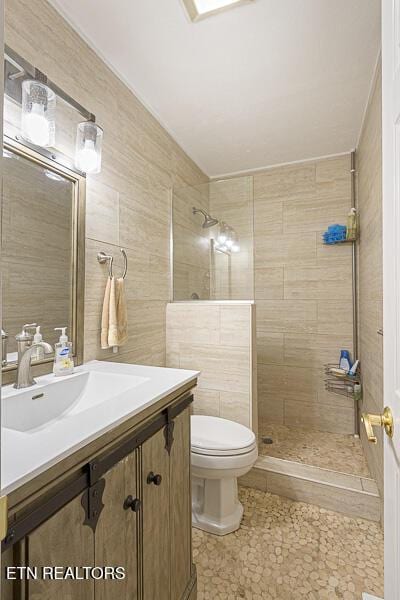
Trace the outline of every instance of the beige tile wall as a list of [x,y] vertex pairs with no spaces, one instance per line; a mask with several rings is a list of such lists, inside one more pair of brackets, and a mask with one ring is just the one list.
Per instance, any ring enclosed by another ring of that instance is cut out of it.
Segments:
[[202,228],[203,216],[199,213],[193,214],[193,206],[209,213],[209,183],[196,186],[189,186],[174,188],[173,195],[173,300],[189,300],[193,294],[197,294],[200,300],[207,300],[210,296],[210,254],[209,229]]
[[[382,175],[381,71],[379,67],[364,123],[357,154],[357,201],[360,217],[359,268],[359,308],[360,354],[363,378],[363,398],[362,411],[376,413],[381,413],[383,408],[383,337],[377,334],[377,330],[382,328],[383,320],[382,309]],[[378,441],[377,445],[369,444],[362,430],[362,440],[371,472],[376,480],[382,496],[383,494],[383,434],[381,430],[376,430]]]
[[250,303],[237,304],[221,303],[188,303],[168,303],[167,310],[167,366],[178,368],[192,369],[201,371],[198,386],[195,391],[194,413],[218,416],[236,421],[257,430],[257,401],[254,326],[254,305]]
[[322,244],[321,233],[332,223],[344,224],[351,204],[350,155],[270,169],[254,175],[255,296],[257,309],[258,384],[259,412],[262,419],[285,425],[325,431],[349,433],[354,432],[354,406],[352,400],[325,392],[323,368],[325,362],[338,362],[341,347],[352,350],[352,309],[351,248],[347,245],[326,247]]
[[[163,365],[165,361],[165,307],[170,298],[170,190],[174,187],[195,186],[207,182],[207,178],[127,88],[45,0],[6,0],[6,43],[26,59],[48,75],[54,82],[94,114],[104,129],[103,164],[101,174],[88,178],[87,208],[85,342],[85,359],[103,358]],[[120,246],[126,247],[129,260],[127,284],[129,327],[129,341],[118,356],[99,349],[99,334],[101,303],[107,274],[105,268],[97,263],[96,255],[99,250],[109,251],[118,256]],[[61,120],[57,146],[72,155],[75,132],[68,119]]]
[[[233,227],[239,237],[240,251],[229,256],[217,252],[211,253],[211,283],[210,290],[211,298],[219,300],[254,300],[253,235],[253,178],[249,176],[248,176],[210,182],[210,211],[213,216]],[[218,229],[213,229],[210,235],[216,236]]]

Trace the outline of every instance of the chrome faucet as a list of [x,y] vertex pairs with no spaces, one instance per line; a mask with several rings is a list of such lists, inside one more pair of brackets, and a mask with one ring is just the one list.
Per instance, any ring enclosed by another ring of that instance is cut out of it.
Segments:
[[36,324],[28,324],[23,327],[22,332],[16,336],[18,347],[18,362],[16,380],[14,388],[19,389],[29,387],[36,384],[31,372],[31,366],[32,354],[37,350],[38,346],[42,347],[46,355],[52,353],[53,349],[51,345],[43,341],[32,344],[33,336],[29,332],[25,331],[30,328],[36,327]]
[[43,342],[38,342],[27,348],[22,355],[21,359],[18,363],[16,381],[13,388],[19,389],[29,387],[37,383],[32,376],[31,368],[31,364],[32,354],[34,353],[38,346],[40,346],[44,349],[44,353],[48,354],[52,353],[53,349],[51,345],[47,343],[42,341]]
[[24,324],[21,332],[14,337],[17,343],[18,359],[18,364],[19,364],[26,349],[32,345],[33,339],[33,334],[29,333],[28,329],[34,329],[37,325],[36,323]]

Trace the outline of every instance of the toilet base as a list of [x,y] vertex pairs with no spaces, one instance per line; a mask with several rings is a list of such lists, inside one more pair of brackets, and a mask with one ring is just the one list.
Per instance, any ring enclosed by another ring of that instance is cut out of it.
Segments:
[[192,475],[192,526],[212,534],[222,536],[233,532],[239,529],[243,514],[243,505],[238,501],[237,488],[237,481],[236,477],[217,479],[202,479]]

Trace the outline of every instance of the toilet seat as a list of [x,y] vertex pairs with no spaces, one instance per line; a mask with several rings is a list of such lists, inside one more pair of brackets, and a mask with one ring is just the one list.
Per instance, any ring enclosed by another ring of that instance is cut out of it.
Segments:
[[192,453],[199,455],[212,456],[237,456],[250,453],[256,448],[256,438],[253,432],[248,428],[238,423],[217,417],[206,416],[202,415],[193,415],[191,418],[191,447]]

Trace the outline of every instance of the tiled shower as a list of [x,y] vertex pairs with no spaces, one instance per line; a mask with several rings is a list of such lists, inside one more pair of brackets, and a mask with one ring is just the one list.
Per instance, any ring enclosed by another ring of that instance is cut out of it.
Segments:
[[[324,245],[322,235],[330,224],[344,224],[352,204],[351,152],[342,155],[275,167],[247,175],[212,181],[194,187],[186,186],[173,189],[173,266],[172,285],[174,303],[182,303],[182,312],[197,303],[197,315],[202,305],[215,301],[234,304],[240,300],[253,304],[254,323],[250,327],[254,332],[253,361],[249,367],[253,375],[253,396],[257,398],[257,422],[250,423],[259,434],[260,466],[267,470],[274,489],[253,469],[251,485],[279,492],[279,485],[284,489],[289,476],[292,485],[281,493],[304,499],[303,489],[297,495],[295,483],[304,480],[341,487],[352,496],[357,492],[370,494],[365,513],[379,519],[379,496],[375,481],[380,479],[381,452],[368,448],[363,431],[359,440],[358,416],[364,404],[357,405],[352,394],[342,395],[326,391],[324,365],[338,363],[341,349],[353,350],[352,244]],[[203,229],[203,215],[192,212],[195,207],[235,230],[241,250],[235,253],[218,251],[218,225]],[[202,400],[194,404],[198,412],[227,416],[220,412],[220,397],[199,390]],[[366,236],[357,243],[361,276],[365,272],[370,245]],[[372,307],[376,311],[381,299],[379,287],[380,273],[375,272],[374,303],[358,299],[364,312]],[[367,131],[359,149],[364,171],[368,168],[368,144],[371,133]],[[370,352],[382,341],[375,336],[369,349],[366,344],[364,332],[364,357],[369,373]],[[360,209],[372,182],[358,181]],[[186,344],[201,331],[204,319],[199,319],[187,333]],[[376,106],[371,102],[370,128],[378,128]],[[360,218],[361,223],[370,218],[369,227],[377,226],[374,240],[380,234],[379,223],[367,214]],[[312,490],[311,501],[320,493],[329,495],[333,488]],[[362,503],[366,498],[355,495],[356,501]],[[364,397],[369,398],[368,378]],[[369,331],[359,322],[359,330]],[[169,345],[167,316],[167,355]],[[182,328],[188,321],[182,317]],[[383,396],[376,394],[379,404]],[[310,499],[308,487],[305,499]],[[349,478],[338,481],[341,475]]]

